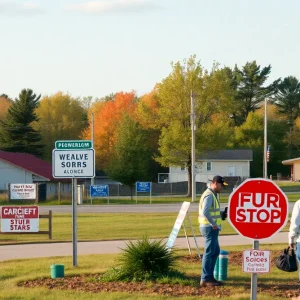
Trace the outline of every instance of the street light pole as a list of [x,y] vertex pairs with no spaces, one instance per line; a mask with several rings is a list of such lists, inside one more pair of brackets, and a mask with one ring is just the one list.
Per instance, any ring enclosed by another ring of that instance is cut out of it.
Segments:
[[263,178],[268,178],[267,167],[267,98],[265,98],[264,109],[264,145],[263,162]]
[[195,131],[196,127],[195,122],[195,115],[194,100],[194,96],[192,90],[191,93],[191,127],[192,137],[191,156],[191,168],[192,186],[192,202],[195,202],[196,200],[196,191],[195,172],[195,148]]

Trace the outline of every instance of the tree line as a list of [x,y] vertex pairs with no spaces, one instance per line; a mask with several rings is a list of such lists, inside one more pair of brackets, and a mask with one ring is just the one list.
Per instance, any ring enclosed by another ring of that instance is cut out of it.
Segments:
[[231,68],[214,63],[211,70],[205,70],[194,54],[186,60],[171,63],[172,69],[171,73],[154,87],[149,93],[139,96],[134,92],[120,92],[96,99],[92,97],[76,98],[61,92],[48,96],[37,95],[30,89],[23,89],[14,101],[5,94],[0,95],[0,150],[33,154],[51,162],[52,152],[56,140],[81,139],[91,140],[94,134],[94,147],[96,151],[96,169],[104,171],[112,178],[130,186],[137,181],[146,180],[157,181],[157,173],[163,167],[175,166],[186,167],[191,181],[191,96],[195,101],[196,157],[211,150],[232,149],[253,149],[254,159],[251,165],[251,177],[262,177],[263,163],[264,121],[264,100],[268,102],[268,143],[271,147],[270,161],[268,165],[268,174],[288,174],[288,169],[282,165],[282,160],[298,157],[300,153],[300,120],[299,116],[300,84],[296,77],[290,76],[267,83],[271,70],[271,65],[262,67],[256,61],[248,62],[243,66]]

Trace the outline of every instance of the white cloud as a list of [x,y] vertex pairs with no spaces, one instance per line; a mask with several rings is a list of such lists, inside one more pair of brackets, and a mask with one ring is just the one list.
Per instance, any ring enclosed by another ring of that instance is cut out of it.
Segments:
[[98,14],[116,12],[135,12],[146,11],[158,8],[158,6],[152,2],[147,0],[99,0],[97,1],[91,1],[79,4],[70,5],[66,7],[69,10],[90,13]]
[[0,15],[20,15],[29,16],[36,15],[40,14],[44,12],[42,8],[35,4],[31,2],[27,2],[19,3],[12,1],[4,0],[0,0]]

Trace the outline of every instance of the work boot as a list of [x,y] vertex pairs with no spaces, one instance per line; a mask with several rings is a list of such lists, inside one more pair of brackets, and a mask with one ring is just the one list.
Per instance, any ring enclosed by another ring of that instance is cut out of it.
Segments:
[[216,286],[220,286],[223,284],[220,282],[215,280],[203,281],[201,279],[200,283],[200,287],[209,287]]
[[216,280],[218,279],[213,278],[212,280],[220,284],[220,285],[224,285],[224,282],[220,281]]

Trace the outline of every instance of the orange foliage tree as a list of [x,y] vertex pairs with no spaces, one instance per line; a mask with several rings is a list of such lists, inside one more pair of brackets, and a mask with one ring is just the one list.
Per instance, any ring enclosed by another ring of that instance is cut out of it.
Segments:
[[[126,114],[135,119],[135,113],[137,105],[137,98],[135,92],[120,92],[115,95],[113,99],[105,102],[95,102],[89,110],[94,114],[94,145],[96,160],[96,168],[103,170],[106,168],[111,160],[116,137],[117,127],[122,120],[123,114]],[[91,126],[82,132],[82,139],[91,139]],[[91,119],[91,112],[89,116]]]
[[1,95],[0,96],[0,120],[4,120],[5,117],[8,109],[11,105],[13,102],[7,95],[3,94]]

